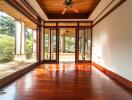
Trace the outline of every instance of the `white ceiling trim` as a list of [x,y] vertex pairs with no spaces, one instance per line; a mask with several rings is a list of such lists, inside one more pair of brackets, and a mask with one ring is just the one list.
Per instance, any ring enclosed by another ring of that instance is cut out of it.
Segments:
[[118,3],[122,0],[116,0],[106,9],[105,10],[96,20],[94,20],[93,24],[94,24],[101,18],[109,11]]
[[27,1],[30,5],[38,14],[43,20],[48,21],[48,17],[46,16],[45,11],[44,13],[40,6],[37,2],[36,0],[27,0]]
[[92,13],[88,19],[89,20],[94,20],[106,7],[114,0],[101,0],[97,6]]
[[95,21],[92,23],[94,24],[101,18],[109,11],[118,3],[122,0],[101,0],[100,2],[93,12],[88,19],[89,20]]

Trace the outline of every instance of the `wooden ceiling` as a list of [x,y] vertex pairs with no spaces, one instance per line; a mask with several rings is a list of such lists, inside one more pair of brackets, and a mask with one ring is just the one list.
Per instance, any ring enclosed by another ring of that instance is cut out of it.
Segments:
[[66,0],[37,0],[37,2],[38,2],[40,6],[46,14],[49,19],[88,19],[88,18],[93,11],[96,7],[100,1],[101,0],[71,0],[73,1],[72,8],[77,9],[80,12],[76,13],[71,9],[71,8],[67,9],[65,14],[63,15],[61,14],[64,8],[65,8],[64,1]]

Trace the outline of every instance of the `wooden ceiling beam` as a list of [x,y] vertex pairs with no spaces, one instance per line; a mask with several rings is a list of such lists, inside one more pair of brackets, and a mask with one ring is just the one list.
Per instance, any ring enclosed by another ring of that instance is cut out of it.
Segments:
[[23,14],[32,21],[37,24],[39,24],[37,20],[34,16],[31,16],[33,15],[29,13],[22,5],[17,2],[17,0],[4,0],[13,7],[15,8]]
[[86,13],[65,13],[64,15],[56,13],[47,13],[49,19],[87,19],[88,18],[88,14]]

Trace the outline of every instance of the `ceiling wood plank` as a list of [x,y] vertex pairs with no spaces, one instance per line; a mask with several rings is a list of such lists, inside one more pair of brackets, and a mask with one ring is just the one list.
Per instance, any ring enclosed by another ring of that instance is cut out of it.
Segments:
[[[62,16],[61,12],[62,13],[63,9],[65,9],[64,0],[37,0],[38,3],[43,10],[47,15],[49,19],[88,19],[88,15],[89,17],[90,15],[96,7],[101,0],[73,0],[73,5],[71,6],[75,8],[74,9],[78,10],[79,13],[74,12],[72,9],[72,8],[67,9],[65,14]],[[79,2],[81,3],[78,3]],[[81,14],[83,15],[80,15]]]

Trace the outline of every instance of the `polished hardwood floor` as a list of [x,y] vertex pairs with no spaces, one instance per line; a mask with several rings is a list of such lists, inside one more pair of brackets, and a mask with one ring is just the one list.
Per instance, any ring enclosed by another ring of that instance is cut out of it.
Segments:
[[132,100],[132,90],[130,90],[126,88],[121,84],[110,78],[101,72],[89,63],[82,64],[66,63],[65,64],[61,63],[59,64],[46,64],[38,66],[37,68],[30,72],[25,75],[2,89],[5,93],[0,95],[0,100]]

